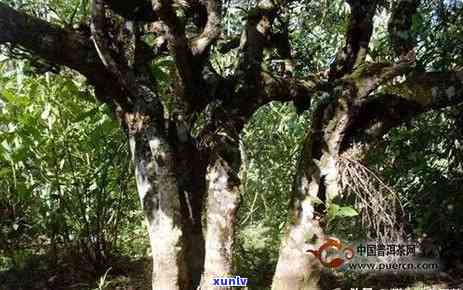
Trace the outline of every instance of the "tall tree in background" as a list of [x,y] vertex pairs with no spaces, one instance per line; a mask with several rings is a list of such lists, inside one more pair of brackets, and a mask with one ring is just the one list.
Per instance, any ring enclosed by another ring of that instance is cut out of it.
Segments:
[[[144,1],[92,0],[90,23],[79,28],[60,27],[0,3],[0,42],[21,48],[53,65],[65,66],[81,73],[94,86],[96,98],[110,106],[127,134],[134,164],[138,191],[147,222],[153,259],[153,289],[212,289],[211,278],[232,275],[233,242],[236,213],[240,201],[238,172],[240,168],[239,136],[244,126],[258,108],[272,101],[293,101],[301,112],[316,104],[304,144],[296,174],[290,208],[289,218],[273,282],[272,289],[318,289],[319,269],[317,260],[305,253],[306,246],[317,245],[323,240],[323,225],[318,222],[324,213],[316,204],[318,199],[327,204],[340,195],[338,158],[355,144],[365,150],[389,130],[425,111],[462,103],[463,71],[428,72],[416,66],[415,41],[412,31],[413,18],[420,3],[416,0],[381,1],[377,0],[346,0],[350,12],[345,38],[328,70],[296,78],[288,30],[290,1],[261,0],[248,12],[241,35],[227,37],[222,33],[221,20],[225,8],[220,0],[176,1],[162,0]],[[367,62],[375,15],[385,4],[390,4],[391,16],[388,27],[392,62]],[[150,63],[167,54],[174,58],[175,68],[170,74],[175,81],[165,97],[160,93],[159,82],[152,76]],[[222,76],[212,65],[212,47],[219,43],[223,54],[233,49],[238,51],[238,62],[232,74]],[[283,65],[278,69],[271,70],[263,65],[266,50],[274,50]],[[147,40],[152,34],[157,37],[155,42]],[[204,207],[207,217],[202,217]]]

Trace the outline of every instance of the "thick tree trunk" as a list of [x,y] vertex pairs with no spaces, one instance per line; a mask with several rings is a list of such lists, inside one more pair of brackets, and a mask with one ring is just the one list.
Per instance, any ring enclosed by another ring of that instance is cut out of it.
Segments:
[[135,172],[137,187],[148,227],[149,238],[152,252],[153,266],[152,288],[156,290],[180,290],[189,289],[190,285],[185,256],[182,225],[181,208],[174,165],[173,151],[162,129],[156,126],[149,116],[142,112],[126,113],[126,121],[128,126],[130,147],[135,167]]
[[[315,207],[320,185],[320,169],[313,163],[306,168],[310,171],[304,170],[305,161],[311,162],[310,155],[307,160],[305,153],[299,164],[292,198],[288,224],[285,235],[282,241],[277,265],[272,285],[272,289],[277,290],[297,290],[301,289],[314,290],[319,289],[318,285],[320,265],[316,257],[307,254],[306,249],[317,249],[323,236],[323,233],[318,222]],[[309,150],[311,146],[311,133],[308,134],[306,143]]]
[[186,128],[179,128],[179,124],[171,127],[171,139],[176,140],[175,145],[175,166],[180,197],[181,209],[187,264],[191,278],[191,289],[197,289],[199,284],[204,267],[205,243],[202,224],[202,212],[204,204],[204,198],[206,191],[206,182],[207,154],[203,154],[197,147],[196,143],[187,133]]
[[312,128],[307,134],[304,144],[304,148],[298,166],[290,208],[289,219],[285,235],[282,241],[279,257],[272,286],[272,290],[314,290],[319,289],[319,282],[321,265],[317,258],[306,250],[317,250],[324,240],[324,235],[320,221],[324,207],[328,206],[331,200],[338,195],[337,170],[336,162],[345,131],[350,121],[350,108],[345,98],[340,98],[326,105],[320,105],[312,120]]
[[[232,277],[233,267],[233,247],[235,232],[235,227],[236,215],[240,200],[239,179],[237,175],[240,164],[238,146],[233,146],[232,160],[227,160],[217,155],[212,157],[208,167],[207,178],[208,183],[207,212],[206,251],[204,267],[204,272],[201,281],[201,290],[210,289],[218,289],[213,284],[213,278],[226,277]],[[221,287],[221,289],[230,289],[232,288]]]

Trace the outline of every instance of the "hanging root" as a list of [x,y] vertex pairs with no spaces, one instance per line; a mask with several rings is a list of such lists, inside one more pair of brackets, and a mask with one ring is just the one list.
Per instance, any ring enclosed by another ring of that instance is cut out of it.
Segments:
[[339,178],[341,188],[347,198],[352,198],[356,209],[360,210],[360,221],[363,228],[368,229],[367,238],[371,239],[375,239],[379,242],[385,243],[392,241],[396,241],[403,240],[404,234],[403,224],[400,222],[404,212],[398,195],[394,192],[392,188],[385,184],[377,174],[364,165],[344,154],[338,158]]

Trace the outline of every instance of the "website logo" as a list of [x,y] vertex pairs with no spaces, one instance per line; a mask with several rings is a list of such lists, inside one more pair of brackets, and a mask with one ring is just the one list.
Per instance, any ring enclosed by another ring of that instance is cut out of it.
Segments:
[[[349,260],[351,260],[354,256],[354,250],[348,246],[343,248],[343,244],[338,240],[330,238],[320,246],[318,250],[307,250],[307,252],[313,254],[320,262],[324,266],[330,268],[338,268],[345,264]],[[338,257],[328,260],[328,251],[334,249],[336,253],[341,254],[342,258]]]
[[248,282],[248,278],[242,278],[239,276],[235,276],[237,277],[221,277],[213,278],[211,282],[213,286],[222,287],[242,287],[247,286]]

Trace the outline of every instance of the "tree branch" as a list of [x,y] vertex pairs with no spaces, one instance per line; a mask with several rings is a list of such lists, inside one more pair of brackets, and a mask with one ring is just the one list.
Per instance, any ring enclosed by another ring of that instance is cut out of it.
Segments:
[[345,0],[351,6],[351,13],[348,25],[345,46],[337,53],[335,62],[331,65],[329,75],[331,79],[339,78],[345,74],[352,71],[356,66],[360,65],[364,61],[368,51],[368,47],[373,29],[373,18],[375,14],[378,1],[376,0]]
[[[259,95],[253,95],[255,92],[251,87],[249,92],[240,92],[250,98],[243,98],[233,91],[233,84],[225,82],[217,93],[219,95],[224,96],[224,98],[210,103],[206,110],[206,124],[201,131],[198,138],[203,147],[214,148],[222,144],[229,139],[237,141],[240,133],[245,124],[258,108],[272,101],[278,101],[285,102],[302,100],[308,104],[312,95],[318,88],[318,84],[317,80],[301,80],[290,77],[278,77],[266,72],[261,72],[260,79],[262,83],[258,85],[265,88],[257,93]],[[221,132],[221,134],[216,133]]]
[[412,17],[416,14],[419,4],[420,0],[399,0],[393,2],[392,13],[390,20],[388,24],[388,30],[391,44],[395,53],[398,57],[406,55],[414,48],[416,44],[416,40],[412,34],[411,30],[412,24]]
[[187,83],[193,79],[192,58],[192,54],[185,33],[185,26],[177,16],[174,9],[172,0],[153,0],[153,6],[160,18],[165,24],[167,28],[167,35],[169,46],[173,52],[179,73],[184,83]]
[[128,89],[130,85],[130,81],[125,79],[121,72],[109,49],[110,44],[108,43],[107,38],[105,32],[105,9],[102,0],[91,0],[91,25],[92,41],[94,42],[95,48],[102,62],[107,69],[112,74]]
[[66,66],[79,72],[85,76],[93,83],[102,85],[108,82],[108,75],[104,66],[100,60],[88,35],[70,30],[66,30],[35,17],[16,10],[0,2],[0,43],[9,43],[14,46],[18,46],[51,63]]
[[394,94],[406,100],[417,103],[422,106],[425,110],[440,108],[457,104],[463,100],[463,71],[452,71],[448,72],[432,72],[418,73],[411,76],[403,82],[395,85],[388,86],[384,89],[387,94]]
[[271,38],[272,45],[276,48],[278,54],[284,61],[284,70],[285,74],[289,74],[292,75],[295,68],[295,66],[293,58],[291,54],[291,47],[287,27],[285,27],[285,29],[282,33],[273,34]]
[[[240,56],[238,64],[234,74],[229,83],[228,92],[224,92],[226,97],[222,98],[220,105],[215,107],[212,111],[212,121],[217,113],[221,115],[232,123],[225,126],[230,129],[228,134],[238,136],[244,123],[255,110],[255,105],[264,103],[263,99],[266,93],[264,75],[261,66],[263,59],[264,48],[269,46],[271,34],[271,28],[273,21],[277,15],[278,7],[273,0],[260,0],[255,8],[248,13],[246,25],[241,37],[240,44]],[[218,128],[217,124],[212,124],[211,126],[207,125],[206,127]],[[230,116],[228,111],[233,112]],[[222,112],[225,112],[225,116]]]
[[247,82],[255,86],[258,81],[260,74],[263,57],[263,51],[265,47],[269,46],[271,35],[271,27],[274,19],[275,19],[278,7],[272,0],[262,0],[258,2],[257,7],[249,12],[245,29],[242,34],[240,44],[241,54],[239,63],[235,75],[236,78],[242,81],[245,79]]
[[416,58],[413,50],[406,55],[402,56],[400,60],[394,64],[380,63],[365,63],[359,66],[350,74],[344,77],[344,79],[349,79],[353,81],[357,89],[357,102],[362,102],[375,90],[382,84],[398,76],[406,73],[410,71],[414,68]]
[[[125,110],[129,111],[138,106],[152,118],[160,124],[163,120],[163,108],[159,98],[149,87],[150,85],[147,81],[144,76],[140,77],[136,74],[135,69],[131,66],[134,62],[136,46],[125,50],[117,56],[122,59],[122,64],[115,61],[109,48],[110,47],[109,38],[105,32],[105,8],[102,0],[92,0],[91,25],[92,38],[96,49],[104,65],[122,88],[125,89],[126,94],[118,97],[125,103],[130,104],[130,107],[125,105]],[[135,44],[135,37],[133,29],[125,29],[126,37],[133,47]]]
[[348,131],[344,147],[355,142],[363,142],[367,143],[376,141],[392,128],[399,126],[417,115],[427,111],[457,105],[463,102],[463,71],[456,71],[454,72],[427,72],[414,75],[409,78],[405,81],[399,84],[386,87],[383,94],[379,94],[370,99],[360,107],[354,121]]
[[205,26],[203,30],[200,35],[192,40],[192,51],[193,55],[200,55],[204,53],[210,46],[219,36],[221,31],[221,10],[222,4],[221,0],[204,0],[206,6],[207,14],[207,21]]
[[153,9],[151,1],[147,0],[129,0],[131,1],[123,0],[103,0],[109,7],[113,11],[127,19],[135,21],[139,21],[150,22],[157,21],[158,17]]

